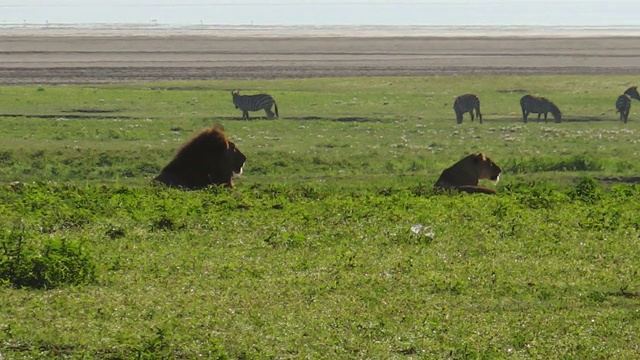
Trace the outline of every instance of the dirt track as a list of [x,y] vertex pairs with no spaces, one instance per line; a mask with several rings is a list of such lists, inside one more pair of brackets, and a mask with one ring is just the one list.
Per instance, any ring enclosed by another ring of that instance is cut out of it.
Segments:
[[32,84],[107,83],[131,81],[249,78],[286,78],[399,75],[506,74],[623,74],[636,75],[640,73],[640,37],[573,37],[539,38],[505,37],[233,37],[182,35],[174,36],[45,36],[0,34],[0,84]]

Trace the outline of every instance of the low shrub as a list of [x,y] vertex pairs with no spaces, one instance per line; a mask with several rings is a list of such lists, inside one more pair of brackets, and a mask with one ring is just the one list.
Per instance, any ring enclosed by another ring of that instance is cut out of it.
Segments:
[[510,159],[502,166],[507,173],[515,174],[541,172],[556,171],[600,171],[604,169],[604,166],[600,160],[584,155],[575,155],[570,157],[557,157],[551,158],[535,157],[520,159]]
[[0,241],[0,282],[19,288],[50,289],[66,285],[78,285],[93,282],[95,278],[95,265],[89,258],[88,254],[82,249],[82,244],[65,238],[58,238],[48,239],[37,244],[29,239],[27,233],[23,230],[15,230],[4,235]]

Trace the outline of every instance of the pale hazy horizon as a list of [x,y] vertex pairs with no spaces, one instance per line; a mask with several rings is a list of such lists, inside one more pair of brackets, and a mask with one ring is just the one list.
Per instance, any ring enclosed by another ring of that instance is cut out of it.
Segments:
[[639,27],[640,2],[627,0],[617,1],[587,0],[579,1],[569,0],[561,1],[543,0],[533,1],[511,0],[408,0],[394,1],[376,0],[318,1],[290,0],[185,0],[139,0],[134,4],[124,0],[101,1],[95,0],[0,0],[0,26],[27,24],[138,24],[195,25],[320,26],[540,26],[567,27]]

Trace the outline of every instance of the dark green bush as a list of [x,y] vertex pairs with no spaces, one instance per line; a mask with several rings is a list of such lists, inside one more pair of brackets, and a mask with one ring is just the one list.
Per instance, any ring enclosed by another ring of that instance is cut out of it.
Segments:
[[176,348],[175,343],[182,341],[177,335],[167,330],[160,328],[156,328],[154,334],[148,337],[143,339],[141,344],[134,349],[132,353],[119,354],[118,358],[123,357],[132,357],[138,359],[165,359],[186,358],[203,357],[207,359],[218,360],[227,360],[230,358],[222,346],[221,341],[216,338],[210,338],[197,355],[186,352],[182,349]]
[[588,203],[593,203],[601,199],[602,195],[602,191],[597,181],[590,177],[582,177],[577,180],[575,185],[569,192],[569,196],[574,200],[579,200]]
[[505,172],[513,174],[529,173],[553,171],[601,171],[604,167],[600,160],[584,155],[573,155],[575,156],[560,158],[556,157],[552,158],[539,157],[535,157],[519,159],[508,159],[503,166]]
[[78,285],[93,282],[95,278],[95,266],[79,243],[63,238],[47,239],[37,245],[27,238],[27,233],[22,230],[8,232],[0,240],[0,282],[19,288],[49,289],[67,285]]

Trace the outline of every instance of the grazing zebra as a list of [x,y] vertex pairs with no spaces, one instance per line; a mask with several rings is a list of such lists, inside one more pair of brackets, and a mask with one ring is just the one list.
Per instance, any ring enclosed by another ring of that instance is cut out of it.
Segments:
[[629,88],[623,93],[626,95],[630,96],[630,98],[638,100],[640,100],[640,94],[638,91],[637,86],[634,86]]
[[469,112],[471,117],[471,121],[475,120],[474,119],[474,109],[475,111],[480,123],[482,124],[482,115],[480,111],[480,102],[478,97],[474,94],[464,94],[456,98],[454,103],[453,108],[456,114],[456,119],[458,124],[462,123],[464,113]]
[[248,111],[257,111],[264,109],[267,115],[267,118],[270,119],[274,117],[274,112],[270,111],[273,105],[275,108],[275,117],[279,117],[278,112],[278,108],[273,97],[267,94],[247,95],[240,95],[239,91],[233,92],[232,90],[233,103],[236,109],[241,109],[243,112],[243,119],[249,119]]
[[631,96],[625,93],[625,94],[619,96],[616,102],[616,106],[617,112],[621,113],[620,114],[620,120],[626,123],[627,121],[630,110],[631,104]]
[[558,107],[554,103],[543,97],[539,97],[528,95],[526,95],[521,98],[520,103],[522,110],[524,123],[527,123],[527,118],[530,113],[538,113],[538,122],[542,114],[544,114],[545,123],[547,120],[547,115],[549,111],[554,116],[555,122],[560,122],[562,114]]

